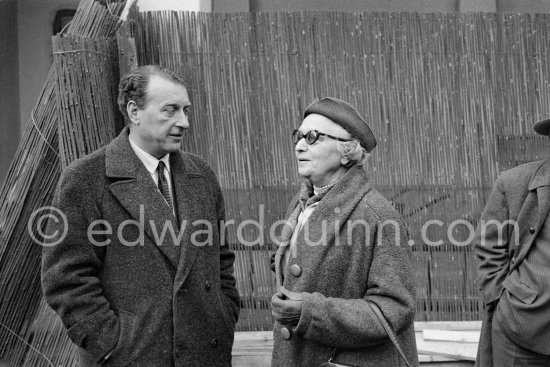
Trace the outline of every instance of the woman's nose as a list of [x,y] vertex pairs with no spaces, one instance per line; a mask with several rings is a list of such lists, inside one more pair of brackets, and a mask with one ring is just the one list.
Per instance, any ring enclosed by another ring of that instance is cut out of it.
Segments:
[[295,150],[296,152],[303,151],[307,150],[307,144],[304,137],[297,142],[295,146]]

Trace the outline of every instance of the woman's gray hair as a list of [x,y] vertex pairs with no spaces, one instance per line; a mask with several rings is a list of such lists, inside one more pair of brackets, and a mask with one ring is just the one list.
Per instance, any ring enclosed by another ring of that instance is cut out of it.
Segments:
[[371,154],[366,151],[366,150],[357,139],[353,138],[351,139],[353,140],[346,142],[337,141],[337,150],[341,153],[343,158],[347,158],[349,161],[349,163],[345,165],[349,167],[356,164],[365,166],[364,168],[366,169],[367,162]]

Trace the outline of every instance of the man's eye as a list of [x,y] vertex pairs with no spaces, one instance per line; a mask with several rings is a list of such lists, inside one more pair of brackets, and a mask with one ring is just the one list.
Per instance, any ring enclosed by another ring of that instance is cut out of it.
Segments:
[[183,111],[185,115],[189,115],[191,111],[190,107],[185,107],[183,110]]
[[164,112],[172,114],[174,113],[176,109],[174,107],[170,106],[171,107],[166,107],[164,108]]

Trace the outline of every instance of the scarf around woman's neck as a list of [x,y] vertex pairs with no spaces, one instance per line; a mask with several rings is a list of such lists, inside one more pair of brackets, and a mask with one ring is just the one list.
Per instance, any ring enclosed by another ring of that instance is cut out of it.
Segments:
[[[313,186],[309,180],[305,179],[302,183],[299,198],[299,203],[290,215],[287,220],[281,231],[279,246],[285,247],[289,245],[292,235],[297,224],[300,213],[309,206],[319,202],[330,190],[347,172],[350,168],[341,166],[333,176],[327,185],[320,188]],[[281,259],[284,252],[278,251],[275,258],[276,267],[279,268]],[[277,285],[278,287],[282,285],[282,280],[277,279]]]
[[[317,217],[316,221],[320,218],[325,218],[329,219],[335,215],[342,218],[340,219],[343,224],[345,218],[367,192],[371,190],[366,173],[361,166],[354,165],[345,171],[327,191],[316,195],[313,192],[313,188],[310,183],[304,183],[300,192],[291,204],[291,212],[287,212],[287,220],[282,228],[276,244],[279,248],[276,253],[275,258],[275,277],[278,287],[282,285],[283,279],[282,257],[290,244],[291,238],[298,221],[299,216],[302,211],[302,205],[310,205],[315,202],[320,202],[312,216]],[[322,223],[312,222],[310,230],[313,235],[321,230]],[[335,207],[342,209],[337,212],[334,211]],[[326,196],[326,200],[320,201],[325,198]]]
[[330,180],[328,184],[321,187],[313,186],[310,181],[306,179],[302,182],[300,197],[300,211],[302,211],[307,207],[311,205],[320,201],[330,190],[345,174],[348,171],[349,167],[341,166],[335,173]]

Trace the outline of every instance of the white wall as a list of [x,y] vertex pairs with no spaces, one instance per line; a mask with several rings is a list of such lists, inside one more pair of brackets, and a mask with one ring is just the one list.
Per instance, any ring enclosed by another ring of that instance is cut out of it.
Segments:
[[497,6],[497,11],[502,12],[519,13],[523,12],[540,13],[546,13],[550,12],[550,1],[546,0],[499,0]]
[[250,0],[212,0],[212,12],[222,13],[250,12]]
[[[384,12],[397,12],[401,11],[408,12],[453,12],[458,10],[457,6],[459,0],[354,0],[258,0],[250,0],[250,10],[254,12],[295,11],[307,10],[310,11],[330,11],[353,12],[369,11]],[[488,0],[478,0],[482,2]]]
[[147,11],[164,10],[191,11],[212,12],[212,0],[138,0],[137,4],[141,12]]

